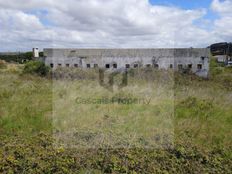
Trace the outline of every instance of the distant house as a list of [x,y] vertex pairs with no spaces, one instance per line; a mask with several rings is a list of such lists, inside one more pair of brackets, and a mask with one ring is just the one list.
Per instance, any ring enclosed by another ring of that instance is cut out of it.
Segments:
[[232,43],[229,43],[224,42],[220,43],[212,44],[210,47],[211,54],[216,58],[219,63],[224,63],[226,65],[231,66],[232,64]]

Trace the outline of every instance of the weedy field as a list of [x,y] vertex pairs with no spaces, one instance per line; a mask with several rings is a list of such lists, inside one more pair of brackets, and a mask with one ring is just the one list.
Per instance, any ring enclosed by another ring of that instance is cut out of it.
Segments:
[[[95,70],[84,71],[79,69],[60,69],[44,78],[33,74],[23,73],[23,65],[7,64],[3,63],[0,67],[0,173],[231,173],[232,167],[232,68],[226,68],[218,65],[212,60],[209,79],[202,79],[193,75],[181,74],[163,71],[149,70],[133,70],[128,73],[128,86],[118,90],[116,85],[113,92],[99,85],[98,74]],[[139,103],[122,104],[116,103],[99,103],[102,98],[126,99],[141,99]],[[120,75],[115,78],[115,84],[120,83]],[[162,146],[153,146],[153,141]],[[171,141],[159,141],[163,138]],[[57,143],[57,138],[62,141]]]

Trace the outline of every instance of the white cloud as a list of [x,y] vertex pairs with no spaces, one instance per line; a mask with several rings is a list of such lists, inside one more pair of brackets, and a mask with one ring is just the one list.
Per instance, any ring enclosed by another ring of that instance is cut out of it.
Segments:
[[232,38],[232,29],[231,31],[232,25],[232,15],[231,11],[232,7],[232,0],[218,1],[220,0],[213,0],[212,4],[211,5],[211,9],[219,15],[219,18],[214,21],[214,31],[215,35],[217,35],[221,37],[223,41],[226,41],[231,42]]
[[5,9],[1,9],[0,11],[0,15],[1,19],[0,21],[1,29],[12,30],[27,30],[34,29],[38,30],[43,28],[43,26],[40,21],[38,17],[21,12],[23,11]]
[[232,4],[232,0],[226,0],[222,1],[218,0],[213,0],[212,5],[211,3],[211,8],[215,11],[219,13],[224,15],[228,15],[232,16],[231,11]]
[[[205,9],[186,10],[171,6],[157,6],[152,5],[146,0],[65,0],[16,0],[6,1],[0,0],[0,42],[3,43],[0,49],[4,50],[21,49],[29,49],[34,46],[43,47],[49,47],[53,46],[60,47],[188,47],[192,46],[196,47],[203,46],[207,46],[213,42],[223,40],[228,35],[232,34],[226,27],[231,26],[231,22],[227,20],[225,15],[228,11],[223,6],[231,6],[231,1],[222,2],[217,0],[212,1],[211,9],[220,14],[221,18],[213,22],[215,28],[213,31],[209,31],[195,24],[195,22],[202,19],[208,11]],[[223,34],[219,33],[223,30]]]

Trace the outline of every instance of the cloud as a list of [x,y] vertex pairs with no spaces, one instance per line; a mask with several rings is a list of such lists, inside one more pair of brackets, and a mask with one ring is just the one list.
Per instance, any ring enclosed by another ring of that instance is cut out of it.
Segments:
[[27,30],[34,29],[38,30],[42,28],[43,28],[43,26],[37,16],[31,15],[24,13],[21,11],[16,10],[2,9],[0,12],[1,19],[0,21],[1,29],[10,30]]
[[214,21],[214,27],[215,35],[221,36],[220,37],[224,40],[222,41],[226,41],[231,42],[232,38],[232,29],[231,31],[232,25],[232,15],[231,11],[232,7],[232,0],[218,1],[220,0],[213,0],[212,4],[211,5],[211,9],[219,15],[219,18]]
[[3,45],[0,49],[5,50],[21,49],[25,50],[35,46],[42,48],[45,47],[142,47],[196,47],[207,46],[213,42],[224,40],[227,36],[231,34],[225,26],[230,26],[231,22],[226,19],[226,14],[228,11],[223,6],[231,6],[231,1],[222,2],[214,0],[211,5],[211,9],[221,15],[220,19],[213,21],[212,25],[215,26],[213,31],[209,31],[203,27],[196,24],[198,20],[202,20],[207,13],[207,9],[201,9],[187,10],[171,6],[151,5],[148,0],[61,0],[16,0],[6,1],[0,0],[0,40]]
[[211,3],[211,8],[215,11],[221,14],[222,15],[232,15],[231,13],[232,1],[232,0],[226,0],[222,1],[218,0],[213,0],[212,5]]

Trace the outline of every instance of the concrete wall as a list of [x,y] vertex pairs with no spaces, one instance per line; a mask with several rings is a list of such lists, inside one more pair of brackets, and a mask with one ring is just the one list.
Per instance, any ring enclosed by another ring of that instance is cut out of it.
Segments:
[[33,48],[32,51],[34,59],[35,58],[39,58],[39,49],[37,48]]
[[113,64],[117,64],[117,69],[126,69],[126,64],[130,64],[130,68],[133,68],[136,63],[141,67],[145,67],[149,65],[153,67],[158,66],[159,69],[169,69],[171,66],[174,70],[178,70],[182,65],[182,68],[187,68],[191,66],[191,71],[196,74],[200,76],[207,77],[209,68],[209,49],[203,48],[189,48],[185,49],[44,49],[45,63],[50,66],[51,65],[55,68],[60,65],[60,66],[65,67],[65,66],[74,67],[78,65],[78,67],[87,68],[89,65],[92,69],[96,63],[100,68],[105,68],[108,63],[113,70]]

